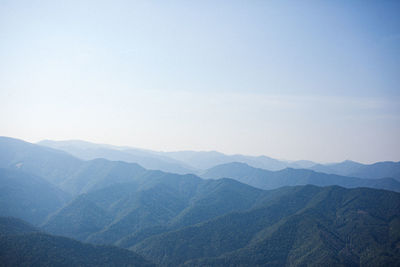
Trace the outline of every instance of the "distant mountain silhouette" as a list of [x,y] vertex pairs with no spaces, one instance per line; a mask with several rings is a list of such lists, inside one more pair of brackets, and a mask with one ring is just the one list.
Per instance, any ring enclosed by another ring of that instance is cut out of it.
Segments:
[[340,163],[324,164],[317,164],[309,160],[288,161],[280,160],[265,156],[228,155],[215,151],[188,151],[162,152],[126,147],[121,147],[103,144],[96,144],[80,140],[58,141],[45,140],[38,143],[40,145],[57,149],[67,152],[76,157],[85,160],[90,160],[98,158],[102,158],[115,161],[122,161],[136,163],[147,169],[160,170],[174,173],[183,174],[190,173],[199,174],[215,166],[234,162],[245,163],[251,167],[260,168],[273,171],[282,170],[286,168],[303,169],[310,169],[319,172],[361,178],[379,179],[380,178],[393,178],[400,181],[400,162],[379,162],[372,164],[363,164],[348,160]]
[[137,163],[148,169],[153,169],[182,174],[191,173],[195,173],[199,170],[204,170],[220,164],[232,162],[241,162],[246,163],[252,166],[272,170],[280,170],[288,167],[297,168],[307,168],[315,165],[314,162],[305,160],[293,161],[283,161],[264,156],[228,155],[214,151],[191,151],[161,152],[134,148],[113,146],[114,145],[98,144],[79,140],[59,141],[44,140],[38,143],[40,145],[57,149],[67,152],[74,156],[84,160],[90,160],[98,158],[102,158],[110,160],[132,162]]
[[0,168],[9,168],[19,170],[39,176],[54,184],[58,184],[62,182],[77,170],[83,162],[80,160],[63,151],[37,145],[17,139],[6,137],[0,137]]
[[400,181],[400,162],[377,162],[373,164],[364,164],[348,160],[339,163],[325,164],[317,164],[311,161],[306,160],[290,161],[279,160],[265,156],[228,155],[215,151],[190,151],[160,152],[148,150],[92,143],[78,140],[62,141],[57,141],[45,140],[38,143],[38,144],[67,152],[83,160],[89,160],[97,158],[104,158],[110,160],[123,161],[137,163],[145,168],[182,174],[189,173],[193,173],[198,174],[205,170],[218,165],[235,162],[244,163],[256,168],[260,168],[273,171],[280,170],[287,168],[302,169],[308,169],[329,174],[334,174],[353,177],[374,179],[383,178],[393,178]]
[[149,150],[137,149],[126,147],[121,147],[109,145],[91,143],[89,142],[77,140],[65,141],[58,141],[44,140],[38,143],[40,145],[64,151],[78,158],[85,160],[91,160],[99,158],[115,161],[122,161],[136,163],[147,169],[159,170],[181,174],[192,173],[196,171],[195,169],[184,163],[169,157],[166,157]]
[[384,162],[379,162],[372,164],[363,164],[347,160],[343,162],[339,163],[329,164],[324,165],[318,164],[310,168],[313,170],[326,173],[365,178],[373,179],[390,177],[396,179],[400,181],[400,162],[392,162],[388,161]]
[[228,155],[215,151],[179,151],[177,152],[165,152],[162,154],[172,158],[186,163],[198,169],[204,170],[221,164],[233,162],[240,162],[245,163],[251,166],[271,170],[278,170],[283,169],[288,167],[297,168],[312,167],[315,163],[308,161],[295,161],[293,162],[277,160],[266,156],[260,156],[232,155]]
[[305,169],[293,169],[289,168],[278,171],[270,171],[258,168],[254,168],[244,163],[229,163],[216,166],[204,172],[201,176],[205,178],[211,178],[215,179],[222,178],[231,178],[258,188],[265,189],[273,189],[285,186],[293,186],[310,184],[320,186],[324,186],[337,185],[349,188],[360,187],[366,187],[390,190],[400,192],[400,182],[392,178],[373,179],[366,179],[321,173]]
[[16,139],[0,137],[0,166],[11,170],[22,171],[40,177],[60,189],[73,195],[86,192],[92,189],[97,189],[112,184],[132,180],[135,175],[139,175],[148,171],[137,164],[99,159],[88,161],[81,160],[65,152],[58,150],[33,144]]

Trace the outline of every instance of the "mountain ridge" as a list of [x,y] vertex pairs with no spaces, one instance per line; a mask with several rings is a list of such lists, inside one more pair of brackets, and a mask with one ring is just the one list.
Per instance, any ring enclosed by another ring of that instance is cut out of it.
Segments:
[[[148,170],[135,163],[97,159],[86,161],[78,159],[64,152],[16,140],[0,139],[0,166],[6,167],[0,186],[7,192],[16,191],[7,189],[16,181],[21,181],[15,188],[30,188],[31,183],[35,185],[48,184],[48,190],[23,190],[21,195],[26,197],[14,201],[5,194],[6,201],[0,201],[0,211],[13,202],[23,206],[34,198],[46,197],[45,191],[51,195],[54,188],[66,190],[71,195],[72,200],[44,213],[35,224],[40,230],[94,244],[115,245],[130,249],[163,266],[196,265],[216,266],[221,265],[303,265],[307,263],[318,266],[325,262],[334,265],[356,265],[360,262],[377,266],[386,264],[396,266],[400,261],[398,256],[400,248],[400,194],[392,191],[364,188],[347,189],[333,184],[355,187],[364,185],[381,188],[396,185],[396,180],[390,178],[382,179],[363,179],[320,173],[311,170],[289,168],[277,171],[269,171],[240,163],[228,163],[223,165],[228,175],[217,175],[215,179],[203,179],[193,174],[177,174],[154,170]],[[2,244],[21,247],[25,244],[54,245],[55,239],[47,234],[35,233],[26,235],[24,239],[14,237]],[[265,182],[265,174],[269,175],[271,184],[264,184],[265,188],[283,186],[273,190],[263,190],[241,182]],[[6,179],[8,172],[26,175],[28,179]],[[29,211],[45,205],[40,203],[17,216],[30,216]],[[79,243],[62,239],[62,243],[80,247]],[[323,187],[311,185],[286,186],[313,183]],[[93,252],[88,246],[82,248]],[[14,253],[23,253],[26,249]]]
[[234,162],[215,166],[199,175],[204,178],[211,178],[216,179],[225,177],[235,179],[241,182],[263,189],[274,189],[283,186],[291,186],[311,184],[321,186],[338,185],[349,188],[360,187],[366,187],[390,190],[400,192],[400,182],[392,178],[371,179],[367,179],[322,173],[307,169],[298,169],[288,168],[276,171],[271,171],[252,167],[244,163]]
[[138,254],[124,249],[111,246],[97,246],[90,244],[86,244],[69,238],[58,236],[54,236],[38,230],[21,219],[0,217],[0,254],[1,266],[30,266],[34,265],[43,266],[149,266],[156,266]]
[[[119,160],[138,163],[148,169],[159,169],[168,172],[173,172],[181,174],[191,173],[198,174],[215,166],[232,162],[242,162],[256,168],[260,168],[273,171],[280,170],[287,168],[304,169],[309,169],[320,172],[345,176],[374,179],[383,178],[393,178],[400,181],[400,162],[389,161],[377,162],[370,164],[364,164],[350,160],[346,160],[342,162],[325,164],[317,163],[307,160],[300,160],[292,161],[275,159],[264,155],[256,156],[251,156],[239,154],[228,155],[217,151],[192,151],[190,150],[166,152],[103,144],[97,144],[80,140],[58,141],[44,140],[38,143],[38,144],[60,149],[69,152],[78,157],[85,160],[97,158],[105,158],[111,160]],[[159,162],[154,162],[150,163],[145,160],[147,156]],[[87,152],[91,149],[107,149],[101,152],[97,151]]]

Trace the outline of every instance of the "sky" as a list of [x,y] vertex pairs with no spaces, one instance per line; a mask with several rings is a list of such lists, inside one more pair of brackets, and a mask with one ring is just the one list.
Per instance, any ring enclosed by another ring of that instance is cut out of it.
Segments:
[[95,142],[165,151],[188,150],[215,150],[229,154],[266,155],[275,158],[293,160],[305,159],[320,162],[335,162],[349,159],[366,163],[388,160],[400,161],[400,1],[132,1],[38,1],[0,0],[0,135],[36,142],[44,139],[61,140],[78,139]]

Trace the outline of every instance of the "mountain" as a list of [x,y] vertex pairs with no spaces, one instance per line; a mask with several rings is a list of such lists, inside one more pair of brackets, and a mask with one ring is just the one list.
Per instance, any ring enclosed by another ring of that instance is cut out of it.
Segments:
[[261,190],[242,184],[230,179],[222,179],[218,180],[212,180],[204,182],[198,186],[196,192],[185,207],[173,218],[164,225],[160,225],[157,227],[145,228],[121,239],[115,244],[128,248],[151,236],[182,228],[204,222],[231,212],[244,211],[256,206],[273,195],[272,193]]
[[291,161],[288,163],[292,164],[287,167],[296,168],[307,169],[311,168],[311,167],[316,165],[316,163],[312,161],[306,160],[299,160],[295,161]]
[[357,177],[373,179],[384,178],[389,177],[394,178],[400,181],[400,162],[393,162],[387,161],[383,162],[379,162],[372,164],[363,164],[347,160],[341,163],[327,164],[326,165],[318,164],[310,168],[310,169],[321,172],[332,174],[336,174],[340,175]]
[[323,186],[337,185],[349,188],[360,187],[366,187],[390,190],[400,192],[400,182],[392,178],[370,179],[366,179],[321,173],[305,169],[293,169],[289,168],[278,171],[270,171],[258,168],[254,168],[246,164],[235,162],[216,166],[204,172],[200,177],[207,178],[211,178],[216,179],[225,177],[234,179],[246,184],[263,189],[272,189],[284,186],[290,186],[312,184],[312,185]]
[[40,232],[40,230],[32,225],[20,219],[19,219],[12,217],[0,217],[0,236],[9,235],[13,235],[29,233]]
[[206,170],[215,166],[234,162],[245,163],[250,166],[273,171],[282,170],[286,168],[303,169],[310,169],[319,172],[361,178],[379,179],[380,178],[393,178],[400,181],[400,162],[379,162],[369,165],[347,160],[341,163],[325,164],[317,164],[311,161],[304,160],[292,161],[277,160],[266,156],[228,155],[215,151],[191,151],[161,152],[125,147],[121,147],[103,144],[96,144],[80,140],[58,141],[45,140],[38,143],[42,146],[48,147],[64,151],[78,158],[85,160],[90,160],[98,158],[102,158],[114,161],[122,161],[136,163],[147,169],[158,170],[180,174],[193,173],[201,173],[201,170]]
[[97,159],[89,161],[81,160],[63,151],[25,142],[21,140],[5,137],[0,137],[0,168],[5,168],[24,172],[42,178],[65,192],[75,195],[92,190],[101,188],[112,184],[125,182],[134,180],[135,177],[140,176],[146,172],[147,170],[137,164],[117,161],[110,161],[103,159]]
[[102,158],[114,161],[121,161],[137,163],[147,169],[158,170],[181,174],[192,173],[196,173],[200,170],[204,170],[220,164],[232,162],[241,162],[246,163],[251,166],[272,170],[280,170],[288,167],[297,168],[308,168],[316,164],[313,162],[304,160],[296,161],[283,161],[264,156],[228,155],[214,151],[191,151],[161,152],[134,148],[114,146],[105,144],[99,144],[78,140],[61,141],[43,140],[37,144],[44,146],[64,151],[78,158],[85,160],[90,160],[98,158]]
[[[9,265],[90,265],[129,265],[136,261],[148,264],[143,258],[126,250],[95,245],[117,245],[135,252],[163,266],[250,266],[265,265],[272,266],[295,265],[398,266],[400,251],[400,194],[392,191],[363,188],[349,189],[328,185],[337,184],[348,187],[366,186],[396,190],[398,182],[392,178],[378,179],[365,179],[320,173],[311,170],[297,169],[287,169],[272,171],[251,167],[242,163],[229,163],[209,169],[203,175],[217,179],[202,179],[192,174],[183,175],[154,170],[148,170],[135,163],[97,159],[87,161],[81,160],[65,152],[8,138],[0,138],[0,171],[1,215],[5,214],[35,220],[35,224],[51,234],[63,235],[67,238],[52,236],[28,225],[8,220],[0,221],[0,262]],[[69,195],[73,199],[60,204],[57,199]],[[84,244],[70,238],[92,243],[92,245]],[[290,188],[282,185],[301,185]],[[266,191],[260,188],[278,188]],[[324,187],[306,185],[312,183]],[[256,188],[241,182],[261,187]],[[6,228],[12,224],[14,228]]]
[[3,266],[155,266],[136,253],[120,248],[109,246],[96,246],[89,244],[85,244],[68,238],[49,235],[42,232],[38,232],[35,228],[24,222],[17,219],[0,217],[0,265]]
[[84,240],[91,234],[101,230],[111,222],[111,217],[106,211],[99,207],[94,203],[87,199],[86,195],[82,195],[70,203],[59,211],[47,221],[45,222],[45,226],[41,228],[48,232],[80,240]]
[[[161,225],[177,214],[184,208],[188,198],[193,192],[201,179],[189,175],[183,176],[175,174],[170,174],[157,171],[147,171],[149,172],[139,178],[127,183],[114,184],[104,188],[92,191],[80,196],[55,214],[44,224],[43,228],[54,234],[59,234],[90,241],[98,243],[112,243],[127,235],[144,228]],[[70,228],[71,223],[77,226],[75,228]],[[92,226],[103,226],[99,229]],[[89,233],[86,229],[92,229]]]
[[254,167],[263,168],[269,170],[278,170],[283,169],[289,167],[297,168],[301,168],[305,166],[311,166],[316,164],[309,161],[297,161],[291,162],[278,160],[265,156],[249,156],[237,154],[238,155],[228,155],[215,151],[180,151],[176,152],[165,152],[162,154],[185,163],[194,167],[201,170],[205,170],[214,166],[227,163],[234,162],[242,162]]
[[0,167],[0,216],[11,216],[23,219],[35,225],[42,223],[48,215],[54,212],[66,204],[70,199],[69,195],[40,177],[17,170],[1,169]]
[[[65,178],[74,167],[80,163],[78,159],[88,160],[102,158],[114,161],[122,161],[136,163],[147,169],[152,169],[181,174],[190,173],[200,173],[200,170],[206,170],[218,165],[236,162],[245,163],[253,167],[272,171],[281,170],[286,168],[305,169],[310,169],[319,172],[361,178],[379,179],[380,178],[393,178],[400,181],[400,162],[379,162],[369,165],[347,160],[341,163],[325,164],[315,164],[314,162],[305,160],[293,161],[285,161],[275,159],[265,156],[228,155],[214,151],[191,151],[161,152],[101,144],[96,144],[88,142],[76,140],[66,141],[56,141],[46,140],[39,142],[41,148],[35,147],[32,143],[30,148],[25,147],[28,143],[20,140],[7,137],[0,137],[0,167],[6,168],[11,167],[18,168],[22,168],[37,175],[45,178],[54,179],[58,176],[56,183]],[[47,172],[42,168],[51,162],[55,164],[61,161],[66,163],[61,166],[64,166],[64,170],[53,171]],[[24,165],[24,161],[32,159],[32,155],[40,155],[35,163],[31,161],[31,165]],[[43,159],[50,152],[54,157]],[[13,155],[7,153],[7,150],[15,151]],[[52,150],[42,151],[45,147],[54,149]],[[65,155],[60,156],[60,153]]]
[[0,168],[6,168],[19,170],[36,175],[45,179],[51,183],[56,185],[62,182],[75,172],[84,162],[62,151],[29,143],[21,140],[7,137],[0,137]]
[[44,140],[38,143],[39,145],[64,151],[78,158],[85,160],[91,160],[99,158],[102,158],[113,161],[123,161],[132,163],[136,163],[147,169],[158,170],[181,174],[192,173],[196,171],[194,168],[184,163],[162,155],[149,150],[138,149],[126,147],[121,147],[102,144],[97,144],[79,140],[59,141]]
[[78,197],[56,213],[43,225],[43,229],[54,234],[63,235],[85,241],[103,244],[119,244],[126,247],[136,243],[138,235],[147,236],[146,231],[152,233],[174,229],[202,222],[233,211],[245,210],[251,207],[265,195],[264,191],[242,184],[230,179],[212,180],[203,180],[193,175],[179,175],[153,171],[149,171],[145,176],[129,183],[117,184],[101,189],[92,191]]
[[231,213],[200,224],[153,236],[131,248],[163,266],[175,266],[183,264],[189,266],[319,266],[323,265],[338,266],[398,266],[400,262],[400,193],[370,189],[346,189],[335,186],[322,188],[311,186],[293,187],[284,194],[248,211]]
[[[319,265],[324,262],[334,265],[356,265],[360,262],[376,265],[396,266],[399,262],[400,234],[400,194],[389,191],[363,188],[347,189],[336,186],[322,188],[314,186],[285,187],[269,191],[254,188],[230,179],[202,180],[192,175],[184,176],[151,171],[147,176],[132,183],[118,184],[84,194],[53,216],[43,228],[56,234],[71,235],[71,232],[56,232],[62,230],[73,229],[75,237],[94,243],[113,244],[130,249],[163,266],[177,266],[181,264],[192,266],[285,265],[302,265],[308,263],[312,265]],[[97,224],[97,228],[89,229]],[[87,233],[80,237],[79,233]]]
[[96,159],[94,160],[86,161],[81,164],[79,168],[58,186],[67,192],[75,195],[103,188],[113,184],[129,182],[135,180],[135,177],[139,177],[145,174],[147,170],[135,163],[129,163],[118,161],[111,161],[103,159]]

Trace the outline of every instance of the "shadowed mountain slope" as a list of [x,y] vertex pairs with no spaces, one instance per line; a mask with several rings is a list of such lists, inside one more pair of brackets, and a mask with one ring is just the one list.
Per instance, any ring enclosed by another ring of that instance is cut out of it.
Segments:
[[29,233],[40,232],[40,230],[32,225],[20,219],[12,217],[0,217],[0,236],[5,235],[15,235]]
[[96,243],[120,243],[124,238],[124,244],[132,244],[130,237],[134,236],[149,229],[160,228],[164,231],[198,223],[234,211],[245,210],[256,204],[266,193],[261,190],[227,179],[206,181],[192,175],[183,176],[159,172],[151,172],[134,182],[114,185],[82,195],[52,216],[42,227],[52,233],[71,237]]
[[37,176],[16,170],[0,169],[0,216],[11,216],[23,219],[33,224],[37,225],[43,222],[49,214],[54,212],[66,204],[70,200],[70,196],[45,180]]
[[269,266],[302,265],[320,266],[322,264],[356,266],[362,265],[383,266],[395,266],[400,263],[400,194],[388,191],[368,189],[346,189],[338,187],[319,188],[312,186],[305,186],[295,188],[275,199],[268,201],[262,206],[243,212],[234,212],[207,222],[148,238],[135,246],[132,249],[163,265],[174,266],[185,263],[189,266]]
[[3,266],[155,266],[136,253],[120,248],[109,246],[96,246],[89,244],[85,244],[68,238],[49,235],[42,232],[38,232],[35,228],[24,222],[17,219],[0,217],[0,265]]
[[118,161],[110,161],[103,159],[97,159],[89,161],[85,161],[75,172],[59,185],[59,187],[66,191],[76,195],[76,194],[85,193],[94,190],[100,189],[108,186],[114,184],[131,182],[135,180],[135,178],[139,177],[145,174],[148,171],[135,163],[129,163]]

